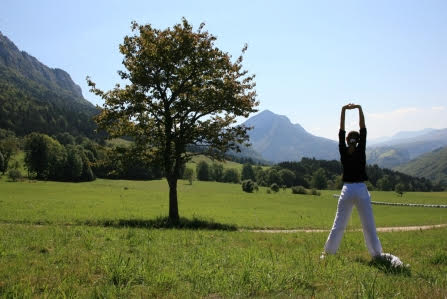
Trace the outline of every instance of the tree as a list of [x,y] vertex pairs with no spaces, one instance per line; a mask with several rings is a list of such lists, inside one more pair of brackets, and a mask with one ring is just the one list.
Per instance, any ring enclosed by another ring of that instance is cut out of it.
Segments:
[[61,144],[65,146],[68,145],[74,145],[75,143],[75,137],[74,137],[70,134],[67,132],[63,132],[65,133],[59,133],[54,136],[59,142]]
[[59,142],[44,134],[36,133],[32,133],[25,138],[25,164],[29,172],[35,172],[38,179],[45,179],[58,178],[63,176],[61,169],[62,169],[66,159],[66,152],[64,147]]
[[5,165],[4,161],[4,157],[2,153],[1,152],[0,150],[0,172],[4,173],[5,169],[4,171],[4,165]]
[[103,98],[105,102],[102,110],[96,119],[99,127],[106,130],[111,137],[132,136],[139,147],[152,150],[153,158],[162,161],[165,174],[169,187],[169,218],[176,223],[179,218],[177,195],[177,184],[181,168],[194,154],[186,151],[187,145],[197,145],[205,148],[208,154],[223,160],[224,153],[230,150],[240,151],[240,145],[248,142],[247,128],[241,125],[234,125],[238,116],[248,117],[250,113],[256,112],[256,97],[254,76],[242,69],[244,47],[241,55],[235,62],[231,62],[231,56],[214,45],[216,37],[203,30],[204,23],[195,31],[185,18],[181,24],[176,24],[172,29],[158,30],[149,25],[139,25],[134,21],[131,28],[135,34],[124,38],[124,42],[120,46],[120,52],[124,55],[123,64],[128,71],[119,71],[120,77],[128,82],[124,88],[119,85],[107,92],[102,91],[87,77],[92,92]]
[[279,174],[280,177],[283,185],[287,186],[285,187],[289,187],[293,186],[295,179],[295,175],[291,170],[285,169],[281,169],[278,174]]
[[189,168],[186,168],[184,172],[183,173],[183,179],[184,179],[188,180],[190,185],[192,185],[193,180],[194,176],[194,172],[193,169]]
[[18,139],[14,136],[13,135],[9,135],[0,141],[0,152],[2,152],[3,158],[2,172],[4,175],[7,170],[8,170],[9,162],[12,156],[14,156],[17,152],[19,147],[19,143]]
[[208,163],[205,161],[201,161],[197,164],[196,171],[197,175],[197,179],[201,181],[210,181],[210,171]]
[[229,183],[239,183],[240,181],[240,176],[238,170],[233,168],[229,168],[224,170],[223,181]]
[[251,164],[247,163],[248,164],[244,164],[242,169],[241,178],[243,180],[255,180],[255,174],[253,168]]
[[401,183],[397,183],[399,184],[396,184],[395,189],[394,191],[399,195],[402,197],[405,190],[405,185]]
[[315,171],[312,177],[311,186],[316,189],[323,189],[327,188],[327,180],[325,172],[326,171],[322,168],[320,168],[316,171]]
[[[342,188],[344,183],[341,175],[337,175],[339,176],[336,176],[334,183],[335,187],[335,189],[340,189]],[[373,190],[371,189],[367,188],[370,190]]]
[[211,166],[210,173],[211,171],[211,180],[217,181],[218,182],[222,182],[223,180],[223,178],[224,168],[222,164],[214,163]]
[[257,166],[256,168],[255,166],[255,176],[257,184],[262,186],[266,186],[267,184],[267,179],[266,172],[263,170],[261,166]]
[[377,180],[377,184],[376,185],[379,190],[384,191],[391,191],[393,188],[392,183],[389,176],[388,175],[384,175],[383,177]]
[[77,180],[81,177],[83,170],[83,161],[79,153],[79,150],[74,146],[69,146],[65,149],[67,150],[67,155],[65,163],[65,179],[70,180]]
[[278,170],[274,168],[271,168],[266,171],[267,184],[270,185],[274,184],[281,185],[282,185],[281,176],[280,178]]

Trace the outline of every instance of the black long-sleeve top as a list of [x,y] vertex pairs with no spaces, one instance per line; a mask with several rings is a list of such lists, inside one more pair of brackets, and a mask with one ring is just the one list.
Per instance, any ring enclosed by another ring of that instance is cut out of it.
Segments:
[[365,127],[360,130],[360,138],[357,146],[354,152],[351,154],[348,153],[348,147],[346,146],[345,139],[346,132],[343,130],[339,130],[339,150],[341,158],[341,162],[343,167],[343,176],[342,178],[344,182],[362,182],[368,180],[365,168],[366,166],[366,156],[365,152],[366,144],[366,138],[367,132]]

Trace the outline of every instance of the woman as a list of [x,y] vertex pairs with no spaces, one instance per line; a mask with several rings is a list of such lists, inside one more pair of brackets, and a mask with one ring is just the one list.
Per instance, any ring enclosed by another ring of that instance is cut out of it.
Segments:
[[[338,249],[346,226],[352,211],[353,205],[355,205],[358,211],[362,223],[365,242],[372,257],[377,257],[381,255],[382,251],[381,244],[377,236],[375,223],[370,200],[370,195],[364,182],[368,179],[365,171],[366,161],[365,149],[366,145],[366,130],[364,117],[361,105],[349,104],[342,107],[341,115],[339,137],[339,149],[343,171],[343,180],[344,184],[338,202],[337,210],[333,226],[326,242],[322,258],[327,254],[335,254]],[[347,147],[345,143],[345,110],[359,109],[359,118],[360,132],[352,131],[346,137]]]

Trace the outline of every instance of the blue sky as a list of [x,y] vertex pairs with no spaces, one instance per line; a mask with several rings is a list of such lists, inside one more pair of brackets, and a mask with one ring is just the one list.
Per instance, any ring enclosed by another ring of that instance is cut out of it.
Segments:
[[[173,25],[185,17],[196,27],[202,22],[206,23],[206,29],[218,37],[217,46],[237,57],[245,42],[249,45],[244,64],[245,68],[256,75],[259,109],[266,109],[288,116],[293,123],[299,123],[307,130],[316,135],[336,140],[341,106],[350,101],[362,104],[370,137],[389,136],[399,131],[447,127],[447,1],[381,1],[120,1],[70,1],[42,0],[38,1],[2,0],[0,15],[0,30],[18,46],[49,66],[65,69],[81,87],[85,98],[98,105],[102,101],[89,93],[85,78],[90,75],[100,89],[109,89],[119,82],[117,70],[123,69],[118,46],[126,34],[131,34],[130,25],[132,19],[162,29]],[[357,113],[349,113],[347,117],[347,129],[357,129]]]

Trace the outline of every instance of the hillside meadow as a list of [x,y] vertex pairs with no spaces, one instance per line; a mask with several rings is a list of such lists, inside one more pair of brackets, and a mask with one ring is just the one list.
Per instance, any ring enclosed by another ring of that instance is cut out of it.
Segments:
[[[98,180],[87,183],[65,183],[34,181],[9,182],[3,177],[0,181],[0,297],[10,298],[53,297],[110,298],[135,297],[195,298],[248,297],[360,297],[371,298],[410,297],[445,298],[447,294],[447,228],[424,231],[378,233],[385,251],[397,255],[409,266],[398,270],[379,264],[372,263],[365,247],[362,232],[346,232],[338,254],[321,261],[319,257],[328,233],[306,233],[272,234],[234,230],[238,228],[331,228],[337,200],[333,195],[340,191],[322,191],[322,196],[294,195],[289,189],[269,194],[264,187],[254,194],[243,193],[240,185],[194,181],[191,186],[185,181],[179,181],[179,206],[181,216],[192,221],[196,218],[201,219],[203,229],[150,229],[144,226],[156,218],[168,214],[166,181],[128,181]],[[447,223],[447,209],[373,206],[378,226],[418,225]],[[447,204],[447,193],[405,193],[402,198],[391,192],[371,192],[374,200]],[[355,211],[349,228],[361,227]]]

